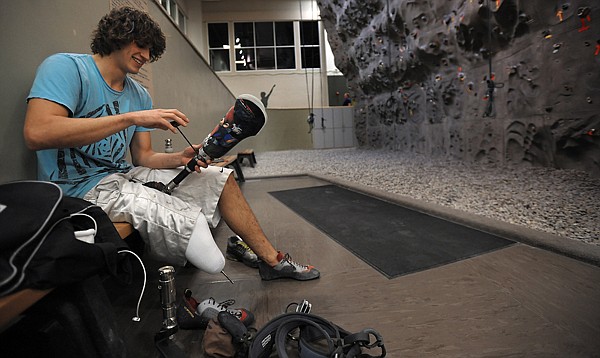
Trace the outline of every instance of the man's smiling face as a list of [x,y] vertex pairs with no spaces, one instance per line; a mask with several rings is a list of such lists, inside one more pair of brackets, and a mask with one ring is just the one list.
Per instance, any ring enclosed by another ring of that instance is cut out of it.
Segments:
[[150,49],[138,46],[134,41],[132,43],[126,46],[119,50],[122,69],[125,73],[137,74],[145,63],[149,62],[150,53]]

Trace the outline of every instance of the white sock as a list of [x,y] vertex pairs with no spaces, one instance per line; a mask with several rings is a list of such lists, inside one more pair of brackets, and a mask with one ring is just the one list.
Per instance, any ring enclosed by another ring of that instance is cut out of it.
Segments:
[[215,242],[206,220],[204,214],[200,213],[200,216],[197,218],[195,227],[190,238],[188,246],[185,253],[187,260],[199,269],[212,274],[220,273],[223,269],[225,264],[225,258]]

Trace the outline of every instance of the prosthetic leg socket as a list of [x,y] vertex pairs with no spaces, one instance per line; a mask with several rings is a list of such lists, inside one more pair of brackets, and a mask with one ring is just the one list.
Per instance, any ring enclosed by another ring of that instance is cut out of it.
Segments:
[[225,259],[222,253],[216,244],[205,218],[203,213],[200,213],[197,219],[185,253],[187,260],[199,269],[208,273],[215,274],[221,272],[225,265]]

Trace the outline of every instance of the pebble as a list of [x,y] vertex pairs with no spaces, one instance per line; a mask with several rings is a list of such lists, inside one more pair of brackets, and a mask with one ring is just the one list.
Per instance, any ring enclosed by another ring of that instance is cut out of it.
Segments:
[[600,179],[581,171],[536,167],[520,167],[460,162],[386,150],[354,148],[336,149],[256,152],[257,164],[254,168],[247,166],[243,169],[246,178],[314,173],[336,177],[362,185],[432,203],[549,233],[565,238],[600,246]]

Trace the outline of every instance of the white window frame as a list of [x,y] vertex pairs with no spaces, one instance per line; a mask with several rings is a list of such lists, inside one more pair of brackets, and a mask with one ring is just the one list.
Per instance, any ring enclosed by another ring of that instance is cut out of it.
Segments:
[[[187,34],[187,25],[188,17],[183,9],[181,8],[176,0],[156,0],[156,3],[161,6],[161,7],[169,16],[171,20],[179,29],[182,33]],[[183,24],[181,24],[180,15],[183,20]]]
[[[304,70],[301,55],[303,47],[314,47],[318,48],[320,61],[319,62],[319,67],[309,68],[307,69],[322,70],[323,66],[322,51],[322,39],[320,35],[318,37],[319,45],[302,45],[300,39],[300,20],[290,20],[293,28],[295,63],[295,67],[288,69],[274,68],[276,69],[264,69],[236,70],[236,52],[240,47],[239,45],[229,46],[229,51],[230,65],[229,71],[218,71],[216,72],[224,73],[228,72],[233,73],[254,73],[255,71],[276,72],[280,72],[299,71]],[[228,23],[229,40],[229,44],[235,44],[235,23],[243,23],[270,22],[274,24],[280,22],[285,22],[287,21],[276,20],[271,21],[215,21],[214,23]],[[251,47],[244,47],[244,49],[252,48],[256,54],[256,50],[265,47],[263,46],[257,46],[256,43]],[[275,48],[275,53],[277,48],[287,48],[291,47],[290,45],[280,46],[275,45],[273,46],[267,46]],[[210,43],[208,27],[208,23],[206,23],[207,44]],[[317,31],[321,32],[321,25],[318,20]],[[303,20],[303,22],[310,21],[308,20]],[[209,48],[209,51],[215,49]],[[255,32],[253,36],[257,36]]]

